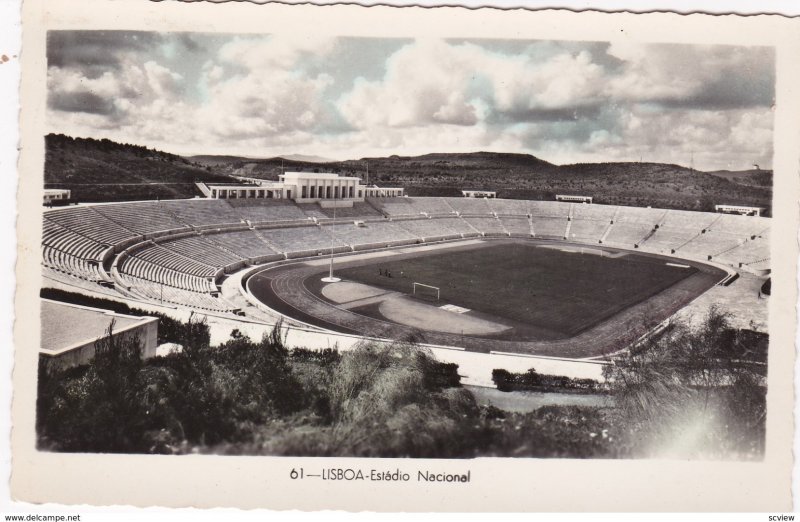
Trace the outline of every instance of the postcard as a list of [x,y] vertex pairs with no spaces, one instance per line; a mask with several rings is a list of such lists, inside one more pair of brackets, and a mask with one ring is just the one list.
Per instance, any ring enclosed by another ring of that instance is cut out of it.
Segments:
[[800,131],[799,21],[790,18],[481,9],[100,1],[31,0],[24,4],[24,25],[13,423],[12,496],[33,503],[373,511],[785,511],[791,509]]

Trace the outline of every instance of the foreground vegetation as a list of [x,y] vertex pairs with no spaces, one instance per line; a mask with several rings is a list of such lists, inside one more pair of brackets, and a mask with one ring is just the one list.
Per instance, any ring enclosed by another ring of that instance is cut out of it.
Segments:
[[[766,352],[765,338],[730,329],[726,316],[713,311],[703,328],[692,332],[680,324],[619,359],[607,372],[615,407],[542,407],[530,413],[512,413],[477,404],[472,394],[460,385],[457,365],[437,362],[427,350],[406,343],[384,344],[366,343],[351,351],[288,349],[277,328],[257,342],[236,332],[221,346],[210,347],[207,325],[194,320],[180,326],[179,336],[184,352],[142,361],[138,342],[120,342],[113,336],[97,343],[96,357],[87,365],[64,370],[40,362],[37,407],[38,446],[43,450],[74,452],[201,453],[334,456],[466,458],[478,456],[620,458],[666,455],[684,458],[759,458],[763,453],[766,390],[749,354]],[[558,385],[558,379],[536,380],[536,384]]]

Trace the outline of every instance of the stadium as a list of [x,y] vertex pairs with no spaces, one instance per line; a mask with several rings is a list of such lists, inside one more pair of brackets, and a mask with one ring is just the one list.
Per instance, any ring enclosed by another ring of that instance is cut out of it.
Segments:
[[[195,312],[236,325],[272,325],[280,318],[289,330],[304,332],[306,345],[345,347],[360,339],[409,340],[431,347],[439,359],[459,363],[464,381],[489,386],[492,369],[525,370],[537,359],[548,372],[596,379],[606,357],[629,348],[680,314],[690,317],[705,313],[712,304],[737,309],[737,320],[766,333],[766,308],[759,290],[769,276],[769,217],[559,201],[497,199],[489,197],[407,197],[398,189],[368,188],[334,174],[302,174],[263,186],[252,180],[226,187],[197,184],[205,198],[78,205],[44,210],[42,249],[45,285],[166,310]],[[346,185],[350,189],[301,189],[315,180],[328,186]]]

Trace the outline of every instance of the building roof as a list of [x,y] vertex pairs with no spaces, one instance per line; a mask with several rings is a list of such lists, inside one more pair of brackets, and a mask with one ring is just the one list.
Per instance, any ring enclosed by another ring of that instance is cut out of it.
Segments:
[[286,172],[278,176],[280,179],[289,180],[309,179],[340,180],[354,180],[361,181],[361,178],[355,177],[342,176],[338,174],[332,173],[297,172]]
[[114,332],[120,332],[158,320],[154,317],[138,317],[116,313],[111,311],[43,299],[41,299],[41,341],[40,350],[50,354],[57,354],[95,341],[105,336],[111,321],[115,321]]

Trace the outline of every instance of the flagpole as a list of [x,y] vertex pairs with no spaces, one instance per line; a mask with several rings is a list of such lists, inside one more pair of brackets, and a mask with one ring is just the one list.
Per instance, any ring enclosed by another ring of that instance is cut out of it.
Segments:
[[329,282],[329,283],[342,281],[341,279],[333,276],[333,265],[334,243],[334,234],[336,215],[336,201],[334,198],[334,203],[333,222],[331,228],[331,242],[330,251],[329,274],[327,277],[322,278],[322,282]]

